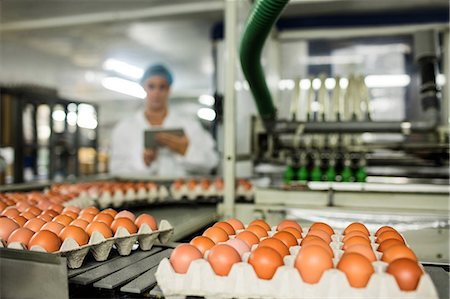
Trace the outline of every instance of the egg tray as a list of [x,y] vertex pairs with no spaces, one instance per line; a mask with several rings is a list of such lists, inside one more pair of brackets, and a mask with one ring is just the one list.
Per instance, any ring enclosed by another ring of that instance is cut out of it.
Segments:
[[[294,266],[296,256],[301,247],[293,246],[289,248],[290,255],[284,256],[284,266],[279,267],[271,280],[266,280],[258,278],[251,265],[247,263],[250,252],[244,254],[241,262],[233,265],[228,276],[217,276],[207,260],[208,250],[205,254],[205,258],[193,261],[186,274],[175,273],[168,258],[162,260],[155,275],[159,286],[166,298],[184,298],[184,296],[203,296],[207,298],[335,298],[422,298],[438,299],[438,294],[430,276],[425,272],[422,266],[423,274],[415,291],[407,292],[400,290],[394,277],[386,273],[387,263],[380,261],[381,253],[375,251],[379,245],[374,243],[373,234],[371,234],[372,247],[378,260],[372,263],[375,272],[365,288],[352,288],[348,282],[345,273],[335,268],[344,252],[340,249],[342,245],[341,241],[343,237],[340,233],[335,233],[330,244],[334,254],[333,262],[334,268],[325,271],[317,284],[309,284],[304,282]],[[275,226],[269,234],[271,237],[276,231]],[[254,244],[252,251],[258,246]]]
[[[182,185],[179,189],[175,189],[172,184],[169,189],[173,199],[177,200],[181,200],[185,198],[192,201],[196,200],[200,198],[223,198],[223,190],[218,190],[214,185],[210,185],[209,189],[203,189],[201,185],[197,185],[194,189],[190,190],[187,185]],[[254,193],[253,189],[247,190],[241,186],[239,186],[236,191],[236,196],[245,200],[246,201],[250,201],[253,199]]]
[[90,194],[91,198],[97,202],[99,207],[103,209],[107,207],[111,206],[115,208],[121,207],[124,203],[150,203],[160,202],[166,200],[169,196],[169,192],[165,186],[160,186],[152,189],[140,188],[136,191],[131,188],[125,191],[117,190],[113,193],[109,190],[103,191],[99,194]]
[[[79,246],[75,240],[71,238],[67,238],[62,244],[59,250],[55,254],[63,256],[67,258],[67,264],[69,268],[74,269],[81,267],[85,258],[90,251],[97,261],[106,261],[114,245],[120,256],[126,256],[130,254],[136,241],[138,241],[140,249],[144,251],[150,250],[158,239],[161,244],[167,243],[173,235],[173,228],[167,220],[162,220],[159,225],[159,229],[153,232],[147,224],[143,224],[137,233],[131,234],[123,227],[118,227],[116,234],[110,238],[105,238],[98,232],[94,232],[90,238],[87,245]],[[8,248],[26,250],[21,243],[16,242],[8,244]],[[32,251],[36,251],[47,252],[44,248],[36,245],[31,248]],[[5,246],[3,241],[0,246]]]

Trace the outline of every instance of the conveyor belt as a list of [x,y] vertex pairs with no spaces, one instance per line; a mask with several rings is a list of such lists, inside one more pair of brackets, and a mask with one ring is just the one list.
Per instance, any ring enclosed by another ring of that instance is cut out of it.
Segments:
[[141,213],[148,213],[155,217],[159,222],[162,218],[168,220],[174,228],[174,234],[171,240],[178,241],[196,232],[200,229],[218,220],[218,217],[216,205],[203,205],[193,204],[191,205],[174,205],[151,208],[153,207],[137,210],[133,210],[137,215]]
[[137,250],[133,251],[131,255],[124,257],[114,257],[103,262],[90,261],[86,263],[81,268],[68,271],[69,280],[69,284],[76,285],[81,285],[85,287],[93,287],[100,291],[107,291],[124,292],[137,294],[141,294],[145,291],[150,289],[156,285],[156,280],[154,276],[159,262],[164,258],[170,256],[172,248],[162,247],[157,246],[148,251],[143,251]]

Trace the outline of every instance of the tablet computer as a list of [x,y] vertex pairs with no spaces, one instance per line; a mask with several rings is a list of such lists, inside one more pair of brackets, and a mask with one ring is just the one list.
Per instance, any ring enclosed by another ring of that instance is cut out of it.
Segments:
[[156,148],[161,146],[157,141],[155,137],[156,134],[161,133],[173,134],[178,136],[182,136],[185,135],[184,130],[181,128],[151,128],[153,129],[146,130],[144,133],[144,144],[145,148]]

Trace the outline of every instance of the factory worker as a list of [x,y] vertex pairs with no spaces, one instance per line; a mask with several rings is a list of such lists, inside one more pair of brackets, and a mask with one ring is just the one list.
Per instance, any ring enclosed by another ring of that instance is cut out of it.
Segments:
[[[146,105],[144,111],[139,111],[132,116],[120,122],[113,131],[112,136],[110,163],[110,172],[114,174],[152,175],[164,177],[178,177],[193,174],[209,174],[212,169],[218,165],[218,155],[215,149],[215,143],[209,133],[203,129],[198,120],[189,118],[168,108],[170,90],[173,80],[171,72],[162,65],[153,65],[146,70],[141,80],[141,84],[146,92]],[[167,133],[160,133],[156,135],[156,140],[160,146],[155,149],[144,149],[144,131],[154,127],[171,128],[183,128],[185,135],[181,136]]]

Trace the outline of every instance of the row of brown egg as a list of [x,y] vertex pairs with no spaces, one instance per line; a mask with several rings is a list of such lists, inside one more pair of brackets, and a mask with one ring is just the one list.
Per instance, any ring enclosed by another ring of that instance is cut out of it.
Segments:
[[[247,253],[247,262],[252,265],[257,276],[262,279],[271,280],[277,269],[285,264],[283,259],[287,256],[294,254],[294,265],[304,282],[311,284],[317,284],[326,270],[335,268],[345,273],[350,285],[355,288],[365,288],[375,271],[372,263],[378,260],[388,264],[385,272],[394,276],[400,289],[406,291],[415,291],[423,272],[414,253],[405,243],[402,236],[393,228],[388,226],[382,226],[372,237],[364,225],[360,223],[353,223],[347,226],[341,237],[337,235],[331,226],[321,222],[313,223],[302,239],[303,230],[299,224],[291,220],[283,220],[274,230],[262,219],[253,221],[245,228],[241,221],[233,218],[223,222],[218,222],[204,232],[202,236],[195,237],[189,244],[183,244],[173,252],[170,261],[176,273],[186,273],[191,262],[196,259],[204,257],[207,251],[207,259],[216,274],[226,277],[234,264],[242,261],[243,254]],[[374,249],[378,249],[378,253],[374,253]],[[370,238],[374,239],[374,244]]]
[[[224,182],[222,178],[217,178],[213,180],[206,178],[198,179],[192,178],[187,180],[183,179],[177,179],[171,184],[170,189],[172,196],[176,199],[188,198],[189,199],[194,200],[200,197],[222,197],[224,189]],[[236,195],[247,200],[251,200],[253,196],[253,186],[248,180],[244,179],[240,179],[236,181]]]
[[111,238],[117,231],[119,227],[124,227],[131,235],[138,231],[139,227],[146,223],[153,231],[157,231],[157,224],[155,218],[147,214],[143,214],[136,218],[134,214],[126,210],[118,212],[112,209],[108,209],[101,211],[94,207],[89,207],[81,210],[76,207],[71,206],[65,208],[55,207],[58,211],[51,209],[42,211],[35,207],[30,207],[27,211],[36,213],[29,219],[24,222],[22,218],[12,217],[8,217],[10,209],[1,215],[0,222],[0,238],[7,245],[16,242],[20,243],[26,248],[32,249],[33,245],[39,245],[48,252],[54,252],[59,250],[62,244],[67,238],[71,238],[75,240],[80,247],[87,244],[92,234],[96,231],[102,234],[104,238]]

